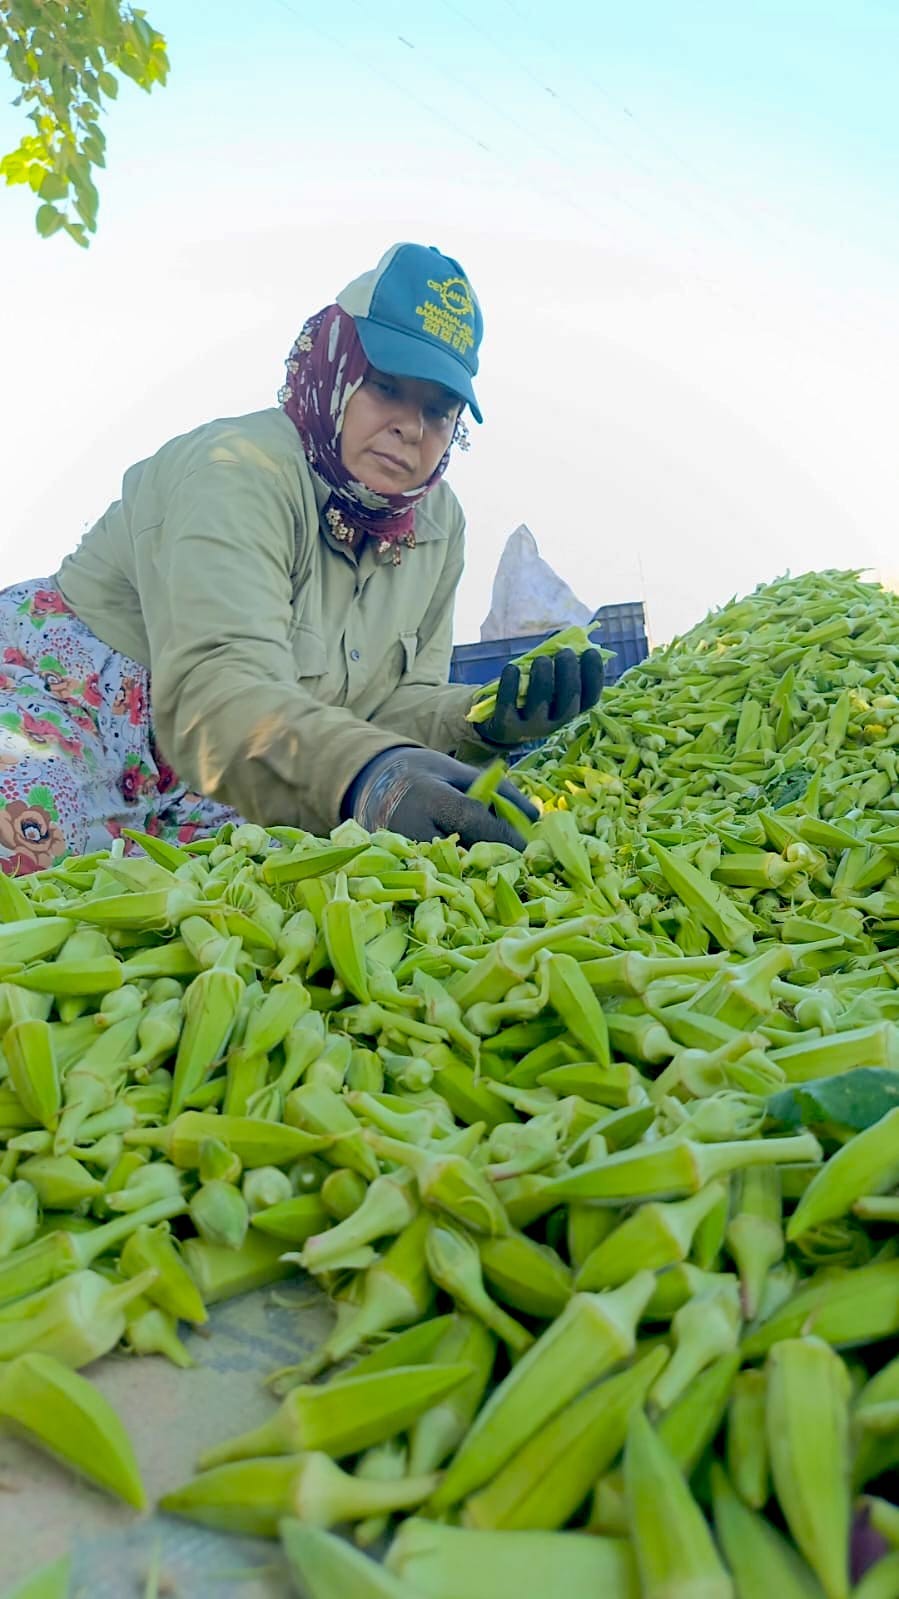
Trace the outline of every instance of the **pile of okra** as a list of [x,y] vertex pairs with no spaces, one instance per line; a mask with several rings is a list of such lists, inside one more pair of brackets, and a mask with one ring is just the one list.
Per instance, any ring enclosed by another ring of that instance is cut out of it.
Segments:
[[[345,822],[323,840],[291,827],[239,825],[182,845],[128,831],[108,849],[19,880],[0,876],[0,1427],[9,1426],[135,1511],[147,1508],[138,1459],[119,1419],[90,1380],[91,1363],[110,1353],[193,1363],[182,1336],[224,1298],[309,1273],[333,1303],[333,1327],[315,1354],[268,1376],[256,1430],[222,1440],[161,1498],[161,1510],[218,1528],[278,1539],[299,1593],[317,1599],[807,1599],[891,1599],[899,1593],[899,950],[899,600],[854,574],[829,571],[776,582],[717,611],[609,687],[597,707],[514,768],[541,811],[522,852],[498,844],[419,843]],[[65,1560],[38,1573],[23,1593],[64,1596],[69,1579]]]

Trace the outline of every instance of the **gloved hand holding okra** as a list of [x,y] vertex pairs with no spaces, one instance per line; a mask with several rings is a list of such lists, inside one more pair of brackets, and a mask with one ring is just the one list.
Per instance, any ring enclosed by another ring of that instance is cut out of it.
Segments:
[[573,626],[554,635],[532,651],[505,666],[499,679],[476,692],[468,719],[488,744],[508,748],[547,738],[597,703],[603,687],[603,663],[611,654],[592,642],[586,629]]
[[508,779],[499,783],[499,792],[507,804],[506,819],[494,815],[471,793],[478,776],[477,769],[443,754],[412,746],[399,746],[375,756],[356,777],[346,797],[344,811],[371,832],[384,827],[426,842],[436,837],[457,836],[463,848],[484,840],[520,848],[523,842],[514,818],[521,817],[521,826],[537,818],[537,809]]

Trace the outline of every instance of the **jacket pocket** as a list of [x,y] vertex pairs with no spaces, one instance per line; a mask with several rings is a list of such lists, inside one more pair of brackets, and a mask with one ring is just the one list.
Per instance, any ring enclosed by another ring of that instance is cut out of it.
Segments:
[[326,675],[328,668],[327,651],[323,636],[314,628],[301,622],[294,627],[292,641],[292,648],[299,678],[304,679],[320,678]]
[[418,636],[416,632],[404,633],[399,636],[403,651],[403,674],[408,674],[414,666],[418,650]]

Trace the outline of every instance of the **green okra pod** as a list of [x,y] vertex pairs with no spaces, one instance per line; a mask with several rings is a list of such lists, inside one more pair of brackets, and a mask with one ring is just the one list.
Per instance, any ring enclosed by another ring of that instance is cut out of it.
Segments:
[[715,1144],[699,1144],[674,1134],[650,1144],[622,1150],[596,1165],[585,1165],[552,1182],[546,1196],[547,1207],[569,1198],[617,1201],[695,1193],[715,1179],[747,1166],[821,1160],[823,1152],[816,1138],[809,1133],[782,1138],[727,1141]]
[[899,1106],[857,1135],[834,1154],[817,1174],[801,1198],[787,1225],[786,1236],[789,1241],[795,1241],[810,1229],[824,1222],[847,1213],[859,1198],[893,1188],[899,1179],[899,1151],[896,1146],[899,1129]]
[[293,1186],[287,1173],[275,1166],[266,1165],[254,1169],[244,1174],[242,1182],[242,1192],[247,1203],[251,1219],[259,1211],[269,1209],[286,1201],[293,1197]]
[[199,1461],[202,1469],[235,1460],[319,1450],[339,1459],[356,1453],[403,1432],[426,1410],[457,1388],[471,1374],[468,1364],[416,1364],[359,1376],[350,1373],[327,1384],[295,1387],[285,1398],[276,1414],[263,1425],[206,1452]]
[[550,1531],[561,1529],[575,1513],[593,1484],[619,1453],[627,1435],[630,1417],[643,1403],[652,1384],[659,1376],[668,1358],[665,1348],[657,1348],[622,1372],[606,1379],[549,1420],[497,1474],[492,1481],[467,1500],[463,1508],[463,1523],[474,1528],[516,1530],[539,1529]]
[[430,1361],[451,1329],[458,1325],[461,1318],[451,1313],[422,1320],[373,1344],[369,1352],[354,1359],[347,1373],[356,1376],[392,1369],[397,1366],[414,1365]]
[[[343,1539],[319,1528],[307,1525],[291,1517],[286,1517],[279,1523],[279,1533],[289,1566],[311,1599],[339,1599],[343,1594],[354,1599],[416,1599],[416,1594],[400,1577],[393,1575],[375,1560],[370,1559]],[[364,1523],[359,1523],[357,1535]]]
[[339,1269],[342,1257],[385,1236],[397,1234],[413,1220],[419,1209],[411,1172],[382,1174],[369,1186],[359,1207],[342,1221],[306,1241],[299,1260],[305,1270],[312,1272]]
[[183,1108],[193,1091],[201,1085],[214,1065],[223,1055],[236,1021],[244,990],[244,982],[235,968],[241,947],[239,938],[233,937],[227,940],[214,965],[197,975],[188,986],[183,999],[184,1021],[174,1067],[170,1116],[175,1117]]
[[751,1167],[736,1176],[732,1210],[726,1233],[727,1248],[739,1271],[743,1311],[747,1321],[757,1316],[765,1281],[771,1268],[783,1258],[785,1245],[782,1218],[781,1177],[777,1167]]
[[7,1259],[24,1246],[30,1244],[37,1233],[39,1222],[39,1207],[36,1189],[26,1180],[20,1178],[13,1181],[0,1194],[0,1260]]
[[0,1308],[35,1293],[68,1274],[88,1268],[104,1254],[116,1248],[134,1230],[145,1223],[149,1225],[182,1213],[186,1207],[183,1198],[179,1195],[169,1197],[99,1226],[89,1224],[84,1231],[74,1231],[74,1221],[67,1230],[56,1228],[39,1236],[0,1262]]
[[519,1356],[533,1345],[533,1337],[529,1331],[494,1302],[484,1287],[481,1264],[477,1246],[473,1238],[459,1229],[433,1222],[429,1229],[426,1245],[426,1257],[429,1271],[434,1282],[452,1296],[458,1306],[476,1316],[504,1342],[513,1354]]
[[47,917],[37,916],[0,923],[0,967],[23,965],[30,962],[42,961],[57,954],[72,933],[72,922],[60,917]]
[[51,1355],[30,1352],[0,1365],[0,1425],[13,1426],[18,1432],[71,1469],[137,1509],[145,1509],[147,1502],[132,1444],[120,1420],[110,1403],[94,1385]]
[[431,1504],[435,1510],[446,1509],[467,1497],[491,1477],[547,1421],[577,1395],[633,1352],[637,1325],[655,1286],[651,1272],[638,1272],[625,1287],[602,1295],[576,1294],[559,1317],[542,1334],[488,1399],[449,1467]]
[[71,1558],[67,1555],[59,1559],[43,1565],[21,1581],[11,1590],[4,1595],[4,1599],[69,1599],[71,1568]]
[[258,1536],[276,1537],[281,1518],[292,1515],[305,1523],[325,1529],[342,1522],[361,1520],[374,1514],[418,1506],[426,1499],[437,1481],[433,1475],[385,1482],[352,1477],[320,1451],[297,1455],[233,1462],[213,1468],[159,1501],[161,1509],[216,1528]]
[[657,1270],[687,1259],[699,1224],[725,1192],[721,1184],[712,1182],[689,1199],[667,1203],[652,1202],[642,1205],[601,1241],[580,1268],[576,1281],[577,1288],[596,1291],[617,1286],[629,1279],[637,1268]]
[[329,958],[334,971],[354,997],[364,1004],[371,1000],[362,911],[360,906],[350,898],[345,872],[338,872],[333,895],[322,909],[321,925]]
[[735,1378],[728,1407],[726,1449],[726,1461],[731,1482],[745,1505],[755,1510],[763,1509],[768,1500],[770,1489],[769,1457],[766,1428],[767,1379],[764,1370],[746,1369]]
[[426,1240],[431,1219],[423,1212],[413,1220],[382,1255],[365,1271],[358,1301],[315,1353],[297,1366],[276,1372],[270,1380],[276,1388],[310,1379],[329,1366],[352,1355],[370,1339],[388,1331],[408,1326],[427,1316],[435,1296],[426,1261]]
[[282,1247],[299,1246],[326,1226],[329,1216],[318,1193],[303,1193],[257,1211],[250,1211],[250,1227],[280,1243]]
[[207,1243],[239,1251],[245,1241],[249,1224],[249,1210],[243,1194],[230,1183],[219,1179],[213,1179],[202,1184],[191,1198],[189,1205],[190,1218],[200,1237]]
[[624,1475],[630,1527],[645,1599],[661,1599],[678,1592],[702,1594],[704,1599],[734,1599],[734,1586],[721,1561],[708,1526],[681,1473],[680,1468],[641,1410],[635,1411],[631,1417],[624,1460]]
[[127,1351],[138,1356],[158,1354],[163,1356],[180,1369],[191,1369],[195,1363],[188,1350],[178,1336],[176,1319],[142,1295],[128,1306],[123,1341]]
[[129,1282],[111,1287],[105,1277],[89,1270],[78,1271],[49,1285],[35,1294],[0,1309],[0,1362],[12,1360],[21,1354],[34,1353],[47,1355],[74,1369],[90,1363],[113,1348],[124,1334],[126,1323],[125,1310],[130,1301],[138,1297],[155,1278],[155,1271],[150,1269]]
[[323,1158],[336,1166],[345,1166],[357,1171],[367,1181],[373,1181],[380,1173],[379,1163],[373,1150],[368,1147],[362,1136],[362,1125],[343,1096],[323,1084],[303,1083],[290,1092],[285,1103],[285,1121],[289,1127],[301,1130],[308,1136],[317,1137]]
[[814,1575],[790,1543],[770,1522],[749,1508],[735,1492],[720,1464],[714,1463],[711,1469],[711,1482],[716,1536],[729,1566],[736,1574],[738,1599],[768,1599],[775,1594],[781,1599],[822,1599],[822,1591]]
[[508,1218],[495,1188],[470,1162],[460,1155],[444,1154],[437,1148],[426,1150],[367,1129],[364,1134],[365,1143],[380,1157],[410,1168],[414,1174],[422,1202],[425,1206],[440,1210],[475,1231],[498,1237],[509,1230]]
[[386,1567],[412,1584],[415,1593],[431,1599],[455,1599],[464,1592],[466,1599],[493,1599],[501,1592],[512,1592],[520,1599],[548,1599],[548,1595],[614,1595],[616,1599],[639,1599],[640,1589],[635,1560],[627,1540],[591,1537],[578,1532],[484,1531],[459,1527],[411,1516],[402,1523],[387,1554]]
[[266,1237],[250,1229],[239,1249],[194,1237],[185,1239],[183,1246],[184,1259],[204,1302],[207,1306],[271,1284],[291,1275],[294,1269],[283,1261],[283,1241],[275,1237]]
[[206,1322],[208,1312],[166,1223],[158,1223],[154,1226],[143,1224],[136,1226],[123,1243],[118,1262],[120,1272],[127,1278],[138,1275],[153,1268],[157,1274],[145,1291],[147,1297],[173,1316],[198,1324]]
[[52,1029],[47,1021],[31,1018],[12,1023],[3,1037],[3,1052],[7,1064],[10,1083],[28,1113],[44,1127],[53,1130],[57,1124],[62,1099],[59,1067],[55,1055]]
[[198,1169],[203,1143],[208,1139],[215,1139],[225,1144],[246,1170],[269,1165],[281,1166],[328,1147],[331,1140],[328,1135],[313,1134],[294,1126],[267,1122],[252,1117],[234,1116],[185,1110],[165,1127],[139,1129],[125,1134],[125,1141],[129,1146],[159,1149],[177,1166],[185,1170]]
[[[721,1428],[740,1363],[739,1353],[723,1355],[699,1372],[655,1422],[656,1432],[688,1481],[701,1468],[707,1451]],[[594,1490],[590,1528],[606,1536],[627,1537],[629,1527],[623,1469],[617,1466],[598,1481]]]
[[452,1317],[436,1347],[434,1357],[437,1362],[458,1362],[469,1367],[470,1375],[459,1385],[421,1414],[410,1427],[408,1468],[411,1474],[416,1475],[436,1469],[449,1457],[462,1441],[480,1406],[494,1367],[497,1340],[478,1318],[466,1314]]
[[104,1185],[80,1162],[72,1155],[35,1155],[20,1163],[18,1170],[20,1177],[29,1182],[36,1193],[43,1209],[56,1210],[74,1209],[102,1193]]

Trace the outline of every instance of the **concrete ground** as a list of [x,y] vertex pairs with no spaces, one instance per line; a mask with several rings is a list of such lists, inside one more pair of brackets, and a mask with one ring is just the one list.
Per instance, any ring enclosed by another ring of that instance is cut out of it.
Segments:
[[[233,1538],[157,1512],[138,1514],[84,1482],[34,1449],[0,1430],[0,1594],[45,1562],[70,1552],[73,1561],[70,1599],[144,1599],[154,1560],[160,1558],[159,1599],[285,1599],[293,1591],[276,1542]],[[136,1358],[116,1353],[89,1367],[87,1373],[115,1407],[132,1438],[150,1503],[194,1475],[197,1455],[203,1450],[268,1418],[277,1404],[262,1385],[265,1376],[278,1367],[295,1362],[318,1345],[332,1321],[326,1302],[309,1280],[296,1284],[279,1284],[212,1308],[207,1334],[189,1333],[183,1338],[197,1364],[192,1370],[179,1370],[160,1356]]]

